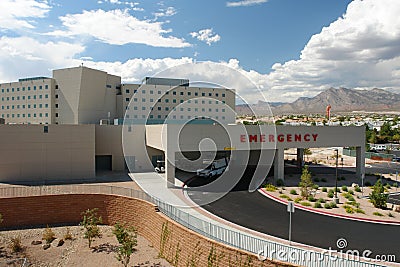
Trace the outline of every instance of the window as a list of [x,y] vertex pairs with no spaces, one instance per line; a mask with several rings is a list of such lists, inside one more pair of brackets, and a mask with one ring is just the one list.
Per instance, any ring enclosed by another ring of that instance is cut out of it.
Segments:
[[[36,86],[34,86],[33,88],[34,92],[36,90]],[[34,114],[34,118],[35,116],[37,114]]]
[[191,108],[188,108],[187,111],[191,111]]
[[45,88],[46,89],[48,89],[48,85],[46,83]]
[[22,108],[25,109],[25,105],[22,105]]
[[222,109],[222,112],[225,112],[225,109]]
[[28,108],[31,108],[31,106],[32,105],[28,104]]
[[225,93],[222,93],[222,97],[225,97]]
[[154,101],[151,97],[150,102],[154,102]]
[[165,110],[168,111],[169,111],[169,107],[165,107]]
[[17,91],[20,91],[20,88],[18,86]]
[[198,96],[198,92],[195,92],[195,96]]
[[22,87],[22,91],[25,91],[25,87]]
[[17,109],[21,108],[20,107],[20,105],[17,105]]
[[198,110],[198,108],[195,108],[195,112],[199,111]]
[[21,117],[20,116],[20,114],[17,114],[17,118]]
[[218,93],[215,94],[217,98],[219,95]]
[[225,116],[222,116],[222,119],[225,120]]
[[42,95],[39,95],[39,99],[42,99]]
[[40,90],[44,89],[43,88],[40,84],[39,89]]
[[145,94],[145,90],[142,90],[142,94]]
[[176,95],[176,91],[175,92],[174,90],[173,95]]
[[130,90],[128,89],[126,89],[126,94],[129,94],[130,92]]
[[161,110],[161,107],[158,107],[158,110]]
[[14,109],[14,105],[12,105],[12,109]]
[[48,94],[45,94],[45,98],[48,99]]
[[161,94],[161,91],[158,91],[158,94]]
[[43,129],[44,133],[48,133],[48,126],[47,125],[43,127],[45,128]]
[[150,94],[153,94],[155,92],[152,90],[150,90]]
[[56,93],[55,98],[58,99],[58,94],[57,95]]
[[161,98],[160,100],[159,98],[157,102],[161,102]]
[[2,101],[4,101],[4,97],[2,97]]
[[12,88],[12,92],[14,92],[14,88]]
[[3,111],[4,110],[4,106],[2,106]]
[[202,93],[202,96],[205,96],[205,93]]
[[45,113],[45,117],[48,117],[48,113]]
[[22,114],[22,117],[25,118],[25,114]]
[[59,106],[59,104],[55,104],[55,108],[58,108]]
[[134,98],[134,102],[137,102],[138,99],[136,98]]
[[212,104],[212,102],[213,101],[209,100],[209,104]]
[[218,112],[220,110],[217,109],[214,111]]
[[146,110],[146,107],[142,107],[142,110]]
[[6,90],[7,94],[9,92],[9,88],[7,88]]
[[28,85],[28,91],[32,90],[31,89],[30,85],[29,87]]
[[33,108],[36,108],[36,104],[35,105],[34,103]]
[[212,93],[207,94],[209,95],[210,98],[212,95]]
[[156,116],[160,119],[161,119],[161,115]]
[[183,103],[184,101],[185,100],[180,100],[180,103]]
[[58,85],[55,85],[55,89],[59,89]]
[[188,100],[189,105],[191,102],[191,100]]
[[209,108],[209,112],[212,112],[212,110],[213,109]]
[[39,113],[39,117],[42,117],[42,113]]
[[188,92],[189,97],[191,94],[191,92]]
[[34,112],[33,117],[36,117],[36,113],[35,114]]
[[198,102],[198,100],[195,100],[195,104],[199,103]]
[[136,106],[135,105],[134,110],[138,110],[138,107]]
[[142,102],[146,102],[146,99],[144,98],[142,98]]
[[25,100],[25,96],[22,96],[22,100]]
[[12,97],[11,100],[14,101],[14,97]]
[[20,96],[17,96],[17,100],[20,100]]
[[129,102],[129,98],[124,99],[128,102]]
[[183,96],[184,94],[184,92],[180,92],[180,95]]
[[1,89],[2,93],[4,93],[4,89]]
[[165,99],[165,102],[168,103],[169,103],[169,99]]
[[180,111],[184,111],[184,108],[180,108]]
[[176,103],[176,99],[173,99],[173,103]]
[[36,99],[36,95],[34,95],[33,98]]
[[39,108],[42,108],[42,104],[39,104]]
[[135,88],[134,93],[137,93],[137,90]]
[[45,108],[48,108],[48,104],[45,104]]
[[150,115],[150,119],[153,119],[154,116],[152,115]]
[[57,113],[55,113],[55,117],[59,118],[57,117],[59,117],[59,114]]

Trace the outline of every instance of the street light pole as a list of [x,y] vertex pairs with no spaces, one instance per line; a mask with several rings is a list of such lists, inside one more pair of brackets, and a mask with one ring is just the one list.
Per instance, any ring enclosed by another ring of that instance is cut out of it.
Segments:
[[336,155],[336,172],[335,179],[336,177],[335,182],[335,195],[334,200],[337,205],[339,202],[339,200],[337,194],[338,188],[337,190],[338,174],[338,149],[335,149]]

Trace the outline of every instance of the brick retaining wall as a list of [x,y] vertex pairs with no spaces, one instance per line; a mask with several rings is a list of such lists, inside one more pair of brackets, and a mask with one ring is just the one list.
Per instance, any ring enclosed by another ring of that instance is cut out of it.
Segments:
[[[224,267],[233,266],[237,267],[244,266],[295,266],[284,263],[266,261],[262,262],[253,254],[233,248],[205,237],[180,225],[156,210],[156,206],[143,200],[114,195],[92,194],[66,194],[64,195],[55,195],[9,198],[0,199],[0,212],[3,216],[2,228],[30,227],[39,225],[72,224],[78,224],[81,219],[81,212],[88,209],[99,208],[98,214],[102,217],[104,224],[112,225],[118,222],[124,222],[135,227],[141,235],[151,242],[160,252],[160,254],[175,266],[217,266]],[[212,261],[214,265],[209,265]]]

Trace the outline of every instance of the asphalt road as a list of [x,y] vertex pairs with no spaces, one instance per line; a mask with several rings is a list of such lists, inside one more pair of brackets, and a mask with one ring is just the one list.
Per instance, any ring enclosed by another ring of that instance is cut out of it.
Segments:
[[[379,255],[396,255],[396,262],[400,262],[400,226],[376,224],[342,219],[321,215],[300,210],[296,210],[292,218],[292,241],[327,249],[337,249],[336,242],[339,238],[346,238],[348,245],[344,250],[351,249],[356,249],[361,253],[365,250],[369,250],[373,252],[372,256]],[[289,215],[286,210],[286,206],[269,199],[257,192],[250,193],[245,189],[252,170],[246,170],[245,176],[241,183],[232,191],[219,200],[203,206],[207,210],[212,213],[227,220],[251,229],[264,233],[285,239],[288,239]],[[188,193],[193,201],[198,202],[210,196],[208,192],[193,191]],[[198,179],[193,179],[192,186],[198,185]]]

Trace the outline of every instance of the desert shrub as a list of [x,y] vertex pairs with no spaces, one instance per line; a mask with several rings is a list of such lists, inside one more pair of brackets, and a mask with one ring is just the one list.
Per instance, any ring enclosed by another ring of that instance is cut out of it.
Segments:
[[55,239],[56,239],[55,233],[53,232],[51,228],[47,225],[47,226],[44,230],[42,236],[42,240],[45,240],[47,244],[49,244]]
[[375,206],[373,207],[384,209],[382,208],[386,208],[387,196],[388,195],[384,194],[384,188],[381,182],[381,180],[378,180],[373,187],[373,191],[369,194],[370,202]]
[[270,184],[268,184],[265,186],[265,190],[271,192],[275,192],[277,189],[274,185]]
[[311,202],[316,202],[316,198],[315,200],[314,196],[310,196],[306,199]]
[[329,198],[333,198],[334,196],[334,192],[329,191],[327,195]]
[[330,206],[330,202],[329,204],[328,202],[324,204],[324,208],[328,209],[332,209],[331,204]]
[[346,204],[353,206],[357,208],[361,207],[360,206],[360,203],[359,203],[355,201],[348,201],[350,202],[346,202]]
[[21,241],[21,237],[19,236],[15,237],[14,237],[10,239],[10,243],[9,246],[12,252],[17,253],[17,252],[21,252],[23,249]]
[[292,199],[288,196],[284,194],[282,194],[278,197],[285,199],[289,200],[287,201],[292,201]]
[[295,195],[297,195],[297,191],[295,189],[291,189],[290,192],[290,194]]
[[323,187],[322,190],[322,192],[327,192],[327,188],[325,187]]
[[365,214],[364,210],[363,210],[360,208],[355,208],[355,211],[356,213]]
[[98,224],[102,223],[102,219],[101,217],[97,215],[97,208],[92,208],[94,209],[89,209],[81,213],[83,218],[80,224],[84,227],[84,238],[88,239],[89,247],[90,249],[92,240],[97,237],[101,237],[100,228],[99,230]]
[[69,227],[66,228],[66,233],[64,235],[64,240],[72,240],[73,238],[73,237],[70,231]]
[[302,171],[301,179],[299,183],[300,190],[301,192],[301,196],[307,198],[310,194],[310,192],[314,184],[313,183],[311,177],[311,173],[308,168],[308,166],[304,166],[303,170]]
[[341,191],[342,190],[338,187],[339,188],[335,188],[334,191],[335,192],[336,192],[340,193]]
[[134,251],[137,244],[137,236],[135,228],[131,227],[125,227],[125,226],[118,223],[114,225],[113,233],[116,237],[120,245],[118,248],[116,257],[125,267],[128,266],[128,265],[130,261],[130,257]]
[[306,201],[303,201],[299,203],[303,206],[304,206],[308,207],[312,205],[310,203]]
[[337,208],[337,206],[335,202],[331,202],[328,204],[332,207],[330,208]]
[[396,182],[395,182],[391,185],[396,188],[398,187],[398,183]]
[[318,201],[314,203],[314,208],[322,208],[322,204]]
[[320,199],[319,197],[318,202],[323,203],[327,202],[324,200],[326,199],[321,198]]
[[349,205],[343,205],[344,210],[345,208],[346,213],[350,213],[351,214],[355,212],[353,207]]
[[350,189],[348,191],[349,194],[354,195],[354,191]]
[[373,212],[373,215],[383,217],[381,216],[385,216],[384,215],[378,212]]
[[301,197],[296,197],[294,201],[296,203],[300,203],[300,200],[301,202],[303,198]]
[[347,186],[345,185],[344,184],[341,188],[342,191],[347,192],[348,190]]
[[362,191],[360,187],[358,185],[357,188],[356,186],[354,190],[357,192],[361,192]]
[[318,184],[314,184],[312,187],[312,189],[313,189],[317,190],[319,187],[319,185]]
[[278,179],[276,182],[276,185],[279,186],[284,186],[285,184],[283,180],[282,179]]

